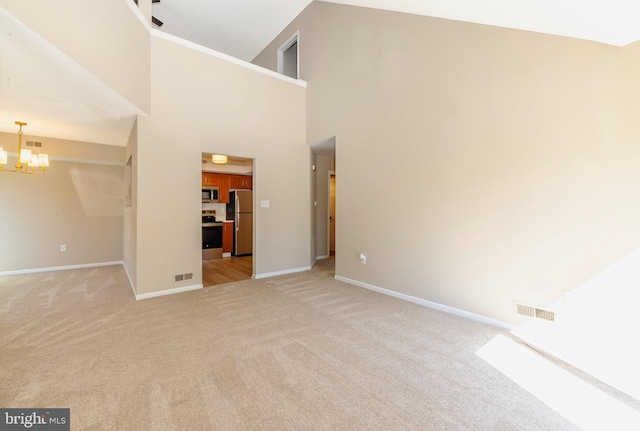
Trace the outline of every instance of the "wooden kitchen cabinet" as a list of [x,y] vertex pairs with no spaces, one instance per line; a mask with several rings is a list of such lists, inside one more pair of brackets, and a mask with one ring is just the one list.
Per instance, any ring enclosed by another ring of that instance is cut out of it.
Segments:
[[219,196],[218,203],[229,203],[229,175],[210,172],[202,172],[202,182],[203,186],[217,186],[219,190]]
[[214,177],[218,174],[216,174],[209,172],[202,172],[202,185],[205,186],[213,186],[218,184],[215,184],[216,178]]
[[219,190],[219,203],[230,203],[229,184],[229,175],[223,174],[219,174],[219,184],[218,182]]
[[234,223],[230,222],[225,222],[223,225],[223,253],[233,253],[233,239]]
[[231,174],[229,177],[229,189],[243,189],[252,190],[252,176],[248,175],[242,175]]

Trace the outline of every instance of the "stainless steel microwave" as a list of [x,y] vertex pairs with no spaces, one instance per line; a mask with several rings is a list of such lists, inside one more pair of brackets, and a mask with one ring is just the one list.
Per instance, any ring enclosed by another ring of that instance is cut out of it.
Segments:
[[207,203],[217,203],[219,200],[219,188],[217,187],[203,187],[202,190],[202,202]]

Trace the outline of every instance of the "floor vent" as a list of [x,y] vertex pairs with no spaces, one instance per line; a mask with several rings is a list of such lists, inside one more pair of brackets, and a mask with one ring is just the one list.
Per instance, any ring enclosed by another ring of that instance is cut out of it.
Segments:
[[530,317],[537,319],[542,320],[549,322],[556,322],[556,313],[553,311],[529,305],[517,302],[515,302],[515,313],[518,315]]

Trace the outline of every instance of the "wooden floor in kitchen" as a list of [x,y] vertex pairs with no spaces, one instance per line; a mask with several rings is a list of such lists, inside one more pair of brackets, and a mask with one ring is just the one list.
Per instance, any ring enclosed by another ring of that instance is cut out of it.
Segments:
[[203,286],[205,287],[233,282],[252,278],[252,256],[243,256],[237,257],[233,256],[219,259],[213,259],[203,260]]

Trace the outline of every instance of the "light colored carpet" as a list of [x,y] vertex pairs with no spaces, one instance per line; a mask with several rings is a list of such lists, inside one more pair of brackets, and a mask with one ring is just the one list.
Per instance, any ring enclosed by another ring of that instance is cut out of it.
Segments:
[[251,280],[135,302],[121,266],[0,277],[0,407],[70,407],[72,430],[537,430],[572,430],[576,428],[479,358],[474,352],[502,331],[333,280],[333,259],[320,261],[312,271],[260,280]]

